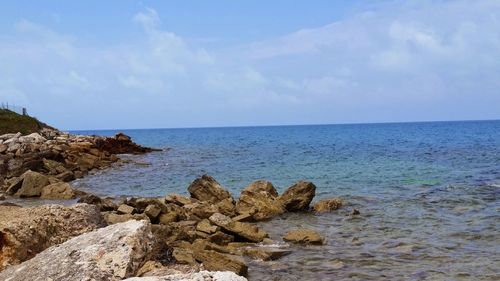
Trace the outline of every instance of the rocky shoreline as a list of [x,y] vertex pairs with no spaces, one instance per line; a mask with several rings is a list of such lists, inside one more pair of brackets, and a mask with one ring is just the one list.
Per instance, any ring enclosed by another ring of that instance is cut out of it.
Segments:
[[[78,204],[72,206],[46,205],[30,208],[24,208],[0,201],[0,213],[4,216],[0,220],[0,280],[244,280],[248,272],[247,260],[275,260],[292,253],[287,247],[276,247],[283,241],[272,241],[266,232],[257,226],[255,222],[271,220],[288,212],[329,212],[342,208],[342,201],[334,198],[320,201],[311,206],[317,187],[311,182],[299,181],[280,195],[270,181],[258,180],[242,190],[240,197],[236,199],[212,177],[204,175],[194,180],[188,188],[189,197],[177,194],[170,194],[160,198],[129,198],[123,199],[103,198],[74,189],[69,182],[95,169],[103,169],[120,160],[117,154],[128,153],[147,153],[155,150],[137,145],[126,135],[119,134],[111,138],[91,136],[76,136],[53,130],[44,131],[26,136],[12,134],[0,136],[0,190],[5,194],[0,194],[0,200],[12,197],[26,198],[37,197],[44,199],[78,199]],[[321,245],[326,242],[322,235],[310,229],[296,229],[282,235],[284,243],[295,243],[305,245]],[[353,215],[359,214],[358,210],[353,210]]]

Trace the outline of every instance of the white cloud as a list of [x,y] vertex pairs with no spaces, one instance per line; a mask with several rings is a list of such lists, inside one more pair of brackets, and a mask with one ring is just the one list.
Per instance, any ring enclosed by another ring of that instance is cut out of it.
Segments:
[[[16,24],[17,35],[5,38],[0,43],[0,98],[26,105],[42,119],[65,128],[153,127],[282,123],[351,122],[423,119],[478,118],[497,118],[500,111],[500,78],[500,3],[496,1],[393,1],[388,4],[376,5],[339,21],[321,27],[305,29],[277,38],[244,46],[229,46],[222,50],[201,48],[172,32],[162,29],[160,14],[149,7],[133,16],[132,23],[140,26],[144,31],[140,38],[97,48],[24,19]],[[131,118],[131,112],[139,114],[140,118]],[[468,110],[473,103],[475,110]]]

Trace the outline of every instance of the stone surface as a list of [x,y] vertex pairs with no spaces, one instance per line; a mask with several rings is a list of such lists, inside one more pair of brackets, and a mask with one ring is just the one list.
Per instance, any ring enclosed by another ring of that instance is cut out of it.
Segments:
[[17,264],[31,258],[40,252],[51,246],[64,242],[73,237],[96,229],[104,226],[105,224],[98,210],[95,206],[84,204],[78,204],[71,207],[65,207],[57,205],[45,205],[33,208],[23,208],[7,206],[0,206],[0,249],[0,270],[9,265]]
[[327,199],[321,200],[314,204],[313,208],[316,213],[320,213],[329,212],[336,210],[342,207],[343,203],[341,199],[337,198],[330,198],[332,199]]
[[163,200],[167,203],[173,203],[178,205],[181,206],[189,204],[194,203],[191,198],[180,195],[180,194],[173,193],[168,195]]
[[155,205],[148,205],[144,211],[144,215],[145,214],[152,220],[156,219],[160,214],[162,210],[161,209],[161,208]]
[[118,213],[123,214],[131,214],[135,213],[135,211],[134,207],[124,204],[122,204],[118,207],[117,211]]
[[228,272],[216,271],[217,272],[209,271],[202,271],[198,272],[185,274],[175,274],[164,276],[135,277],[133,278],[125,279],[125,281],[247,281],[246,277],[239,276],[232,272]]
[[193,251],[191,249],[181,248],[174,248],[172,254],[172,255],[177,262],[183,264],[196,264],[196,260],[195,260]]
[[267,247],[255,247],[251,248],[245,249],[244,254],[254,259],[266,261],[272,260],[276,260],[282,257],[291,253],[291,251],[290,250],[286,250]]
[[321,245],[324,243],[324,239],[315,231],[308,229],[296,229],[298,230],[293,230],[287,233],[283,238],[283,240],[289,242],[299,244],[308,244]]
[[234,235],[237,237],[246,241],[255,242],[260,242],[267,238],[268,234],[254,225],[249,223],[239,222],[232,221],[231,218],[218,213],[212,215],[209,219],[212,223],[222,228],[224,231]]
[[301,211],[309,209],[309,205],[315,195],[316,186],[311,182],[304,181],[300,181],[295,184],[287,189],[279,198],[279,199],[287,211]]
[[204,219],[197,224],[196,228],[199,232],[200,231],[210,234],[217,232],[218,228],[217,226],[211,224],[209,220],[208,219]]
[[248,273],[248,268],[245,263],[243,259],[239,256],[232,255],[220,253],[212,250],[198,250],[194,251],[195,259],[203,264],[206,269],[212,271],[231,271],[239,275],[244,276]]
[[104,199],[92,194],[87,194],[89,195],[82,196],[78,201],[78,203],[83,203],[95,205],[103,212],[106,211],[113,211],[117,209],[118,208],[117,206],[112,199],[108,198],[104,198]]
[[67,183],[63,182],[59,182],[59,183],[50,184],[50,185],[43,187],[40,197],[42,199],[73,199],[77,197],[77,195],[82,194],[82,192],[80,192],[74,189]]
[[149,217],[144,214],[118,214],[110,212],[105,212],[104,214],[103,212],[103,217],[107,224],[109,225],[114,224],[121,223],[132,220],[143,220],[150,221]]
[[128,277],[132,277],[146,260],[153,247],[154,242],[149,223],[142,221],[132,221],[118,224],[78,236],[62,244],[49,248],[32,259],[21,264],[7,269],[0,273],[0,280],[20,281],[29,280],[37,281],[56,280],[121,280]]
[[254,221],[260,221],[269,219],[282,214],[286,211],[282,203],[277,198],[277,192],[272,183],[265,181],[255,181],[243,190],[236,205],[236,212],[240,214],[249,214]]
[[[39,173],[31,171],[27,171],[21,176],[22,180],[22,184],[20,188],[16,191],[14,195],[20,197],[37,197],[41,194],[43,187],[47,186],[50,182],[48,177]],[[15,191],[13,190],[8,190],[8,193],[11,194]]]
[[188,188],[188,190],[192,197],[201,201],[207,201],[213,203],[217,203],[227,198],[232,198],[229,192],[225,189],[212,177],[207,175],[203,175],[203,176],[194,180]]

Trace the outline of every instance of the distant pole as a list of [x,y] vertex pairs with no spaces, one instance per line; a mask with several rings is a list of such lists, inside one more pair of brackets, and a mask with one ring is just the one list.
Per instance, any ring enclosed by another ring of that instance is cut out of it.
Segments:
[[23,107],[22,110],[22,115],[27,116],[27,112],[26,108]]

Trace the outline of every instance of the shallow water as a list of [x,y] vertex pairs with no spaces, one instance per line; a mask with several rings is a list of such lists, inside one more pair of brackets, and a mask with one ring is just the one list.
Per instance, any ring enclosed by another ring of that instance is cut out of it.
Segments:
[[[240,190],[252,181],[263,178],[270,180],[282,191],[299,179],[312,180],[317,186],[317,197],[342,197],[349,205],[338,212],[316,216],[305,214],[292,214],[261,224],[278,242],[286,231],[295,227],[308,227],[316,229],[327,238],[327,246],[306,247],[292,246],[293,253],[275,262],[267,263],[254,262],[250,269],[250,280],[500,280],[500,121],[477,122],[454,122],[268,127],[144,130],[124,130],[138,142],[145,145],[171,149],[140,156],[126,156],[131,162],[84,178],[74,183],[80,188],[104,195],[161,196],[171,192],[186,193],[186,188],[194,178],[204,173],[210,174],[237,196]],[[85,134],[113,135],[116,131],[78,132]],[[352,217],[349,212],[355,207],[361,211],[361,216]]]

